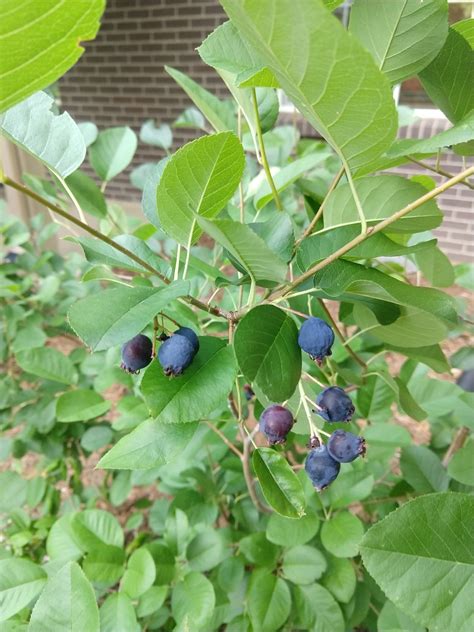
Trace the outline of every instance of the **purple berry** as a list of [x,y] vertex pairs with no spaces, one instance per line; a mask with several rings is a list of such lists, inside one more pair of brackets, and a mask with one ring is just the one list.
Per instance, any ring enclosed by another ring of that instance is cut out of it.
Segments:
[[324,419],[328,422],[342,422],[349,421],[354,413],[355,409],[351,399],[341,387],[334,386],[325,389],[317,396],[316,403],[318,407],[316,412]]
[[149,364],[152,360],[152,341],[146,336],[142,334],[138,334],[122,346],[122,359],[121,368],[131,373],[136,373]]
[[464,390],[470,392],[474,392],[474,369],[470,369],[462,372],[456,381],[457,385],[461,387]]
[[187,327],[182,327],[173,333],[177,335],[183,336],[188,339],[188,341],[192,344],[196,354],[198,351],[200,346],[198,337],[196,333],[191,329]]
[[334,342],[335,336],[331,327],[322,319],[314,317],[309,317],[303,324],[300,329],[298,336],[298,343],[301,349],[309,354],[312,359],[321,362],[327,356],[331,355],[331,348]]
[[338,476],[340,469],[340,463],[334,460],[329,453],[325,445],[322,445],[310,451],[306,459],[305,466],[305,470],[314,486],[317,491],[321,491],[328,487]]
[[178,335],[174,335],[162,343],[158,351],[158,359],[164,370],[165,375],[170,376],[176,376],[181,375],[186,368],[190,365],[194,358],[195,354],[195,350],[191,342],[184,336]]
[[259,419],[259,426],[260,430],[267,438],[270,445],[280,444],[284,442],[294,423],[293,415],[289,410],[282,406],[274,404],[265,409]]
[[333,459],[341,463],[345,463],[353,461],[359,456],[365,454],[366,450],[365,440],[361,437],[339,429],[332,433],[327,444],[327,448],[330,455]]

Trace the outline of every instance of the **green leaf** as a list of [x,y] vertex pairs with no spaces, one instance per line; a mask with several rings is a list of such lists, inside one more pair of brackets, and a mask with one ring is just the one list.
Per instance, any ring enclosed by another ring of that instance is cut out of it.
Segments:
[[113,593],[108,596],[100,608],[100,632],[131,632],[136,630],[137,626],[137,621],[134,607],[131,600],[126,594],[120,593]]
[[201,572],[205,572],[210,570],[219,564],[225,556],[225,543],[219,531],[209,528],[197,534],[189,544],[186,551],[186,555],[190,568],[195,571]]
[[236,124],[235,117],[232,110],[227,104],[220,100],[214,95],[203,88],[184,73],[181,72],[169,66],[165,66],[166,72],[176,81],[206,118],[212,126],[218,132],[222,132],[227,130],[232,131],[236,129]]
[[56,406],[56,416],[58,421],[67,423],[79,421],[86,421],[101,416],[107,412],[111,406],[111,402],[104,400],[104,398],[93,390],[85,389],[79,389],[64,393],[57,399]]
[[304,491],[301,483],[284,457],[271,448],[259,448],[254,451],[252,458],[253,467],[260,483],[264,497],[276,512],[283,516],[291,518],[298,518],[304,515],[305,503]]
[[71,190],[78,202],[80,207],[86,212],[95,217],[102,219],[107,216],[107,208],[104,196],[100,189],[95,183],[95,181],[79,169],[66,178],[66,183]]
[[[361,233],[358,225],[345,225],[320,231],[304,240],[298,250],[297,259],[298,266],[305,271],[316,263],[325,259],[337,250],[344,246]],[[396,242],[383,233],[376,233],[343,255],[344,258],[365,259],[374,258],[382,256],[387,257],[405,255],[422,251],[422,253],[431,252],[436,244],[436,240],[431,240],[408,246]]]
[[[397,116],[389,84],[371,57],[356,40],[349,35],[337,19],[329,13],[322,3],[311,0],[298,0],[292,3],[275,3],[271,0],[245,0],[238,3],[222,0],[222,4],[237,29],[273,73],[286,94],[314,128],[320,132],[345,161],[354,169],[380,154],[390,146],[396,134]],[[373,107],[366,107],[369,92]],[[341,82],[341,72],[345,78]]]
[[89,427],[84,433],[81,438],[81,445],[86,451],[93,452],[107,445],[112,441],[113,431],[108,424]]
[[467,444],[454,454],[448,466],[448,475],[464,485],[474,486],[474,470],[473,466],[474,460],[474,441],[470,440]]
[[90,552],[105,545],[121,548],[123,547],[124,538],[122,529],[117,519],[110,513],[102,510],[94,509],[87,509],[75,514],[71,524],[74,538],[81,548],[88,552]]
[[435,247],[415,254],[415,260],[418,267],[429,284],[435,287],[449,287],[454,284],[455,278],[454,269],[449,259],[439,248]]
[[285,213],[280,213],[265,222],[255,222],[248,225],[258,236],[262,238],[268,247],[281,259],[288,263],[292,257],[293,252],[294,240],[293,224],[289,216]]
[[171,606],[173,615],[178,625],[182,624],[184,630],[187,624],[189,630],[192,628],[198,630],[204,628],[212,615],[215,605],[215,596],[214,589],[210,581],[203,575],[197,572],[192,572],[187,575],[174,588],[172,592]]
[[285,278],[287,267],[284,261],[268,248],[264,241],[247,225],[227,219],[213,221],[198,217],[198,223],[203,230],[231,253],[242,267],[248,272],[251,277],[257,281],[281,281]]
[[473,108],[474,98],[474,74],[473,51],[467,40],[458,32],[450,28],[443,47],[434,60],[419,75],[424,88],[431,99],[444,113],[451,122],[455,123],[462,120]]
[[72,384],[76,379],[76,373],[73,365],[70,359],[60,352],[53,348],[47,347],[42,347],[20,352],[16,354],[16,360],[18,364],[25,372],[50,380],[65,384]]
[[398,394],[397,398],[400,409],[415,420],[421,421],[427,418],[427,412],[421,407],[420,407],[415,399],[412,395],[407,386],[399,377],[395,377],[395,381],[398,388]]
[[447,490],[449,482],[449,478],[445,470],[436,454],[424,446],[408,446],[403,448],[400,461],[400,465],[404,478],[417,492],[424,493],[429,493],[435,491],[443,491]]
[[296,387],[301,375],[301,351],[297,343],[298,332],[294,321],[291,316],[276,307],[268,305],[261,305],[251,310],[240,322],[235,334],[234,345],[236,357],[242,371],[247,379],[257,384],[271,401],[283,401],[290,398]]
[[72,525],[74,514],[68,513],[56,520],[49,532],[46,544],[46,549],[49,557],[53,560],[60,560],[67,561],[77,560],[83,555],[84,551],[79,545],[75,537]]
[[[306,172],[312,169],[325,160],[331,155],[329,151],[322,151],[312,153],[295,160],[272,175],[277,190],[279,194],[292,184]],[[267,181],[268,180],[264,180],[254,196],[254,204],[256,209],[259,210],[266,206],[273,198],[273,194]]]
[[357,583],[356,573],[353,565],[349,559],[341,558],[330,556],[329,561],[328,568],[321,582],[339,602],[348,603],[354,594]]
[[311,540],[316,534],[319,528],[319,519],[314,515],[308,514],[298,519],[287,518],[275,513],[271,515],[267,525],[266,534],[268,540],[274,543],[282,546],[286,546],[290,543],[295,546],[304,544]]
[[129,469],[133,470],[154,468],[171,462],[180,453],[193,437],[197,427],[198,423],[178,424],[165,424],[152,420],[146,420],[131,432],[117,442],[100,460],[97,467],[113,469]]
[[133,552],[128,561],[127,568],[121,582],[121,588],[130,598],[135,599],[139,597],[147,591],[152,586],[156,576],[155,565],[153,558],[149,551],[145,548],[139,548]]
[[124,343],[139,333],[152,321],[154,316],[165,308],[170,302],[179,297],[187,294],[189,287],[187,282],[175,282],[168,286],[161,288],[135,287],[121,287],[103,290],[99,293],[88,296],[72,305],[68,314],[68,319],[71,327],[87,346],[96,351],[106,349],[112,346]]
[[282,628],[290,613],[291,605],[291,595],[288,586],[284,580],[271,574],[260,571],[252,573],[247,592],[247,606],[251,622],[254,630],[261,632],[273,632],[282,629]]
[[137,138],[135,133],[130,127],[115,127],[104,130],[100,132],[96,140],[89,148],[89,159],[94,170],[102,181],[109,181],[123,171],[131,163],[137,147]]
[[76,170],[81,164],[85,158],[86,148],[82,134],[68,112],[58,115],[52,112],[53,99],[47,94],[43,92],[39,92],[0,115],[0,133],[40,161],[53,171],[64,178]]
[[77,124],[80,131],[83,136],[86,147],[90,146],[96,139],[98,135],[98,129],[96,125],[92,122],[81,122]]
[[[368,225],[372,225],[391,216],[426,193],[426,189],[420,184],[395,175],[382,175],[373,177],[368,177],[357,179],[354,184],[366,217]],[[360,220],[349,185],[343,184],[338,186],[328,198],[324,213],[324,229],[338,226],[351,224],[360,225]],[[426,202],[404,217],[390,225],[389,233],[407,233],[422,232],[439,226],[443,218],[442,214],[434,200]]]
[[451,28],[462,35],[470,45],[473,50],[474,48],[474,18],[468,18],[457,22],[451,26]]
[[192,106],[185,109],[175,120],[172,126],[175,128],[191,128],[205,130],[205,121],[203,116],[199,110]]
[[43,569],[32,562],[24,559],[14,558],[0,560],[0,621],[5,621],[27,606],[41,591],[46,581],[46,574]]
[[201,229],[196,224],[196,215],[209,218],[215,217],[223,208],[231,198],[242,176],[245,162],[243,148],[235,134],[228,131],[216,134],[202,137],[185,145],[173,155],[166,165],[157,188],[157,207],[161,226],[166,233],[183,245],[187,245],[192,230],[192,244],[201,236]]
[[321,540],[325,548],[336,557],[353,557],[358,554],[360,542],[364,534],[364,528],[362,522],[355,516],[346,510],[337,514],[323,524],[321,532]]
[[377,621],[377,628],[379,632],[425,632],[425,627],[417,624],[403,612],[397,608],[388,599],[384,605]]
[[92,550],[86,557],[83,563],[83,569],[86,575],[91,582],[95,582],[103,586],[113,586],[122,576],[124,569],[125,554],[123,550],[115,546],[104,545]]
[[267,566],[273,569],[276,565],[280,554],[280,549],[276,546],[267,540],[264,532],[257,532],[242,538],[239,543],[239,551],[250,564],[261,566]]
[[2,42],[2,49],[0,69],[0,81],[2,85],[2,91],[0,99],[0,112],[25,99],[35,92],[51,85],[71,68],[81,56],[84,50],[78,43],[94,39],[99,27],[99,21],[105,7],[105,0],[74,0],[59,4],[54,0],[47,0],[43,3],[31,2],[20,5],[14,0],[3,0],[2,5],[2,21],[0,31]]
[[368,474],[366,470],[356,470],[353,465],[351,470],[346,466],[334,482],[327,491],[327,495],[329,503],[333,509],[340,508],[345,508],[352,503],[365,499],[370,495],[374,486],[374,478],[372,474]]
[[168,124],[163,124],[156,128],[154,121],[151,119],[145,122],[141,127],[139,137],[141,142],[167,150],[171,147],[173,138],[171,129]]
[[144,185],[141,203],[144,214],[150,223],[159,229],[160,225],[158,219],[158,211],[157,206],[156,191],[165,167],[170,158],[167,156],[158,162],[154,167],[147,179]]
[[470,632],[474,625],[474,613],[470,596],[474,588],[474,533],[466,526],[474,521],[474,497],[459,493],[438,493],[414,499],[392,513],[386,518],[369,529],[364,538],[361,548],[362,558],[367,569],[394,604],[413,619],[432,630]]
[[151,415],[161,423],[178,423],[189,422],[203,419],[221,405],[232,388],[237,369],[232,347],[226,345],[223,341],[213,337],[200,337],[200,348],[192,363],[181,376],[171,380],[165,376],[161,367],[158,362],[154,362],[147,368],[141,384],[143,394]]
[[296,619],[297,623],[305,629],[314,632],[345,632],[345,628],[344,621],[341,610],[329,591],[317,584],[306,586],[296,586],[294,592]]
[[426,0],[421,3],[417,0],[394,0],[388,3],[378,3],[373,0],[357,0],[351,12],[350,31],[373,56],[378,66],[393,84],[398,83],[413,76],[425,68],[438,54],[448,34],[448,8],[445,0]]
[[396,424],[388,423],[377,423],[371,425],[364,429],[364,437],[368,444],[376,446],[391,447],[409,446],[411,443],[411,435],[405,428]]
[[309,584],[320,578],[326,569],[327,565],[326,561],[322,553],[318,550],[310,546],[300,545],[289,549],[283,556],[282,572],[284,577],[296,584]]
[[146,617],[157,611],[163,604],[166,598],[168,591],[168,586],[153,586],[141,596],[137,610],[138,617]]
[[54,575],[48,579],[45,587],[33,609],[29,625],[28,632],[85,632],[99,632],[99,614],[93,589],[80,567],[74,562],[69,562]]

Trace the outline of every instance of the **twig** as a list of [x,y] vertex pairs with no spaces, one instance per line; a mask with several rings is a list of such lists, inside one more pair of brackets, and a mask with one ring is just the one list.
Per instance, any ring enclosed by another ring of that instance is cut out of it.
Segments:
[[323,444],[322,438],[317,427],[313,423],[306,399],[306,397],[302,383],[301,384],[301,380],[298,385],[299,390],[300,394],[300,400],[302,403],[307,419],[310,430],[310,437],[315,436],[317,437],[321,445]]
[[255,120],[256,133],[263,167],[277,208],[279,211],[283,211],[283,207],[271,173],[267,157],[263,139],[258,108],[258,105],[255,88],[252,88],[252,96]]
[[[411,156],[408,156],[409,161],[425,169],[443,176],[449,178],[455,177],[453,174],[445,170],[439,166],[439,162],[437,158],[437,163],[434,167],[426,162],[416,159]],[[463,180],[459,182],[472,190],[474,186],[466,180]]]
[[217,427],[208,421],[203,422],[216,434],[217,434],[232,452],[237,455],[240,460],[243,460],[243,455],[227,438]]
[[159,327],[158,319],[156,315],[153,320],[153,329],[152,350],[152,358],[156,357],[156,352],[157,334]]
[[462,448],[468,437],[470,433],[470,429],[464,426],[458,429],[450,445],[443,458],[442,462],[442,466],[447,467],[452,458],[457,451]]
[[332,316],[323,299],[319,298],[317,300],[322,308],[331,324],[337,335],[347,351],[360,366],[365,369],[367,368],[367,364],[360,358],[356,352],[352,350],[350,346],[345,342],[345,339],[336,322]]
[[250,467],[250,448],[251,442],[246,437],[243,428],[243,424],[241,424],[240,428],[243,444],[243,453],[242,464],[244,477],[250,497],[255,507],[260,511],[264,513],[272,513],[270,508],[263,504],[258,497],[255,490],[253,478]]

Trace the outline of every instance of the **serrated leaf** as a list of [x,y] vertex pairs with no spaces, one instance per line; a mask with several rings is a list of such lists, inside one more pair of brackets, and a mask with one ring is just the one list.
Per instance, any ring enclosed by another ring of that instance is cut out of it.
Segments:
[[210,220],[198,217],[198,224],[202,229],[231,253],[255,281],[282,281],[285,277],[287,269],[285,262],[269,249],[263,240],[253,231],[247,225],[225,219]]
[[474,520],[474,497],[465,494],[448,492],[433,494],[412,500],[369,529],[362,542],[361,551],[363,562],[370,573],[395,605],[418,622],[432,630],[464,632],[470,632],[474,625],[474,611],[470,595],[474,589],[474,539],[472,530],[465,527]]
[[130,127],[115,127],[101,131],[94,143],[89,146],[89,156],[92,167],[102,181],[109,181],[123,171],[131,163],[137,147],[137,138],[135,133]]
[[27,606],[42,590],[46,581],[47,575],[41,567],[25,559],[11,558],[0,560],[0,621],[5,621]]
[[25,372],[50,380],[65,384],[71,384],[75,381],[77,376],[73,365],[70,359],[59,351],[53,348],[45,347],[40,348],[35,348],[17,353],[15,357],[18,364]]
[[86,149],[84,139],[79,129],[69,114],[65,112],[59,115],[52,112],[53,99],[47,94],[43,92],[39,92],[0,115],[0,133],[40,161],[53,171],[64,178],[76,170],[82,163],[85,157]]
[[169,66],[165,66],[166,72],[176,81],[206,118],[212,126],[218,132],[222,132],[228,130],[234,131],[236,128],[236,120],[231,107],[226,103],[220,100],[214,95],[203,88],[184,73],[181,72]]
[[0,81],[2,85],[2,93],[0,99],[0,111],[5,110],[28,97],[35,92],[51,85],[77,62],[84,50],[78,43],[94,39],[100,25],[99,21],[105,7],[105,0],[70,0],[59,4],[54,0],[47,0],[41,3],[31,2],[19,4],[14,0],[3,0],[2,5],[2,20],[0,28],[0,37],[2,44],[0,55]]
[[252,458],[252,463],[261,486],[264,497],[276,512],[283,516],[291,518],[298,518],[304,515],[305,503],[304,491],[301,483],[284,457],[271,448],[259,448],[254,451]]
[[[253,48],[265,64],[273,73],[286,94],[313,127],[318,130],[341,156],[354,169],[387,150],[396,135],[397,116],[388,82],[376,66],[372,58],[355,39],[350,36],[336,18],[329,13],[322,3],[309,0],[275,4],[272,0],[247,0],[237,3],[221,0],[222,5],[242,36]],[[374,107],[367,108],[368,92]]]
[[196,224],[196,215],[210,218],[214,217],[222,210],[233,194],[243,174],[244,162],[243,149],[237,137],[230,131],[202,137],[185,145],[167,162],[157,188],[157,204],[159,220],[164,231],[183,245],[187,244],[192,230],[192,242],[196,241],[202,232]]
[[197,427],[197,423],[177,424],[163,424],[153,420],[146,420],[131,432],[117,442],[100,460],[97,467],[116,469],[129,469],[133,470],[153,468],[171,462],[184,448],[192,438]]
[[99,394],[92,390],[86,389],[79,389],[64,393],[57,399],[56,406],[56,416],[58,421],[66,423],[81,421],[87,421],[103,415],[111,408],[111,402],[106,400]]
[[54,575],[49,578],[43,591],[33,609],[28,629],[29,632],[83,632],[99,632],[99,614],[93,588],[76,562],[69,562]]
[[373,56],[378,66],[389,79],[392,84],[399,83],[423,70],[438,54],[448,34],[448,8],[445,0],[396,0],[386,3],[375,0],[357,0],[351,12],[350,31]]
[[232,348],[216,337],[200,337],[200,348],[192,363],[182,375],[171,380],[164,375],[162,367],[157,362],[153,362],[146,370],[141,385],[143,395],[152,416],[162,423],[179,423],[196,421],[204,418],[222,404],[232,387],[237,372],[237,368]]
[[187,294],[189,288],[187,282],[176,282],[163,288],[127,287],[121,287],[103,290],[98,294],[89,296],[73,304],[68,313],[69,323],[78,336],[83,340],[86,345],[97,351],[124,343],[139,333],[152,321],[154,316],[168,305],[170,301]]
[[[426,189],[420,184],[395,175],[383,175],[379,176],[360,178],[355,181],[355,187],[365,214],[368,224],[372,225],[391,216],[426,193]],[[338,186],[328,199],[324,212],[324,229],[351,224],[360,225],[360,221],[351,191],[348,184],[343,184]],[[390,225],[389,233],[409,233],[420,232],[438,227],[444,217],[434,201],[430,199],[411,213]]]
[[241,320],[235,333],[234,346],[237,360],[242,371],[249,381],[256,383],[271,401],[279,402],[289,399],[295,390],[301,375],[301,351],[297,342],[298,333],[296,325],[291,316],[274,306],[262,305],[254,308]]

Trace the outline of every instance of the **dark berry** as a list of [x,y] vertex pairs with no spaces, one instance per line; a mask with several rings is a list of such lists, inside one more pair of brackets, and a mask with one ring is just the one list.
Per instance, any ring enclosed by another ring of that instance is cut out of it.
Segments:
[[349,421],[354,413],[355,409],[353,404],[350,398],[341,387],[334,386],[325,389],[317,396],[316,403],[318,408],[316,412],[324,419],[328,422],[340,422]]
[[284,443],[287,435],[291,429],[294,423],[293,415],[289,410],[282,406],[274,404],[264,410],[259,420],[259,426],[260,430],[267,438],[271,446],[272,445]]
[[255,394],[250,385],[249,384],[245,384],[243,387],[244,395],[247,401],[251,401],[255,395]]
[[317,491],[321,491],[327,487],[335,480],[339,473],[340,469],[340,463],[334,460],[329,453],[325,445],[322,445],[310,451],[306,459],[305,466],[305,470]]
[[164,370],[165,375],[170,376],[176,376],[181,375],[186,368],[190,365],[194,358],[195,352],[193,345],[185,336],[178,335],[174,335],[162,343],[158,351],[158,359]]
[[332,329],[324,320],[314,317],[309,317],[303,324],[300,329],[298,337],[298,343],[302,350],[308,353],[311,358],[321,362],[327,356],[331,355],[331,348],[334,342],[335,337]]
[[327,444],[327,448],[330,455],[333,459],[341,463],[345,463],[353,461],[360,455],[364,455],[366,451],[365,440],[361,437],[339,429],[332,433]]
[[142,334],[138,334],[122,346],[122,359],[121,368],[131,373],[135,373],[139,371],[150,364],[152,357],[152,341],[146,336]]
[[15,263],[19,255],[15,252],[14,251],[10,251],[5,255],[4,260],[7,263]]
[[462,372],[456,382],[458,386],[459,386],[464,390],[470,392],[474,392],[474,369],[470,369]]
[[171,336],[169,336],[164,332],[163,332],[158,336],[158,340],[161,342],[163,342],[167,340]]
[[196,353],[198,352],[199,348],[199,340],[197,334],[191,329],[187,327],[182,327],[175,332],[174,331],[174,335],[178,335],[183,336],[191,343]]

